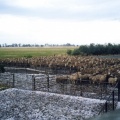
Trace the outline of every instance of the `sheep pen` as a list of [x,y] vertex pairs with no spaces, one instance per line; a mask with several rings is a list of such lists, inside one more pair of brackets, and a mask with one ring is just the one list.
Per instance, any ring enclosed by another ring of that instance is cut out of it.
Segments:
[[107,96],[108,96],[112,89],[119,80],[120,72],[120,59],[115,59],[111,58],[109,59],[105,58],[101,58],[90,56],[69,56],[63,55],[65,56],[58,55],[60,56],[39,57],[31,58],[22,58],[16,59],[18,58],[10,59],[0,59],[1,64],[5,64],[5,73],[0,73],[0,83],[9,84],[12,88],[13,86],[13,73],[14,75],[14,87],[18,89],[29,90],[48,92],[53,93],[57,93],[66,95],[83,97],[88,98],[105,100],[103,99]]

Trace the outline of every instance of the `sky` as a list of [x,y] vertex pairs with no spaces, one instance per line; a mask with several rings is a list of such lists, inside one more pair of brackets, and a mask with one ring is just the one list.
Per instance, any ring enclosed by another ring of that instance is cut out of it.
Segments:
[[120,32],[119,34],[120,28],[120,0],[0,0],[0,44],[5,44],[3,43],[12,44],[17,43],[17,44],[21,43],[22,44],[64,44],[68,43],[77,45],[81,45],[93,43],[98,44],[107,44],[105,43],[119,44],[120,42]]

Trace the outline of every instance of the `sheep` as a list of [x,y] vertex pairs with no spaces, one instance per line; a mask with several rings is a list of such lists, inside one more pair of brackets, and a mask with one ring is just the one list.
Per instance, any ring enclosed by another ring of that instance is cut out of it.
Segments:
[[69,79],[72,83],[76,84],[79,78],[78,74],[76,73],[72,73],[74,74],[69,75]]
[[81,74],[79,71],[78,74],[80,82],[84,82],[82,81],[89,83],[89,80],[90,74]]
[[111,77],[108,79],[108,83],[113,86],[114,85],[115,85],[118,80],[118,78],[116,77]]
[[97,74],[99,75],[90,76],[89,79],[90,79],[92,83],[98,83],[99,84],[108,82],[107,81],[107,77],[109,77],[105,74],[103,75],[101,74]]
[[61,76],[56,76],[56,82],[59,83],[68,83],[68,75],[65,75]]
[[98,80],[99,84],[104,83],[106,83],[108,80],[108,75],[106,74],[102,75],[99,75],[99,80],[98,78],[99,82]]
[[[60,56],[54,55],[56,56],[50,56],[26,58],[14,58],[0,59],[0,63],[4,64],[6,66],[18,66],[22,67],[26,66],[33,67],[48,67],[49,69],[58,70],[56,69],[65,70],[70,70],[70,72],[75,71],[80,71],[82,75],[78,78],[81,79],[85,79],[87,78],[83,78],[87,75],[85,74],[90,74],[97,73],[103,75],[109,71],[113,74],[117,74],[120,73],[119,69],[120,67],[120,60],[116,59],[104,59],[95,57],[87,56],[88,57],[80,56],[71,56],[63,55],[65,56],[59,55]],[[92,81],[97,81],[98,82],[99,80],[99,83],[103,83],[106,77],[106,76],[100,78],[98,81],[97,80],[97,76],[94,75],[92,79],[95,79]],[[74,75],[73,78],[75,77]]]
[[89,77],[90,82],[94,84],[97,83],[98,83],[98,78],[95,76],[92,75],[90,76]]

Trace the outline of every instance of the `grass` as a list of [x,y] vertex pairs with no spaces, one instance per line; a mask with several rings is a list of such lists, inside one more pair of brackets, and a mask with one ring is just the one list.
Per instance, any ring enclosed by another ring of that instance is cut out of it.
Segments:
[[49,56],[61,54],[66,54],[67,50],[70,49],[72,50],[76,48],[74,47],[47,47],[37,48],[31,47],[29,48],[0,48],[0,58],[15,58],[28,57],[32,57],[45,56]]

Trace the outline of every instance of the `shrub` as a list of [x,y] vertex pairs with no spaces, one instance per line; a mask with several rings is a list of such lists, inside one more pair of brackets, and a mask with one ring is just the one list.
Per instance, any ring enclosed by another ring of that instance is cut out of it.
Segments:
[[72,50],[67,50],[67,54],[70,55],[72,54]]
[[80,55],[80,50],[79,49],[75,49],[72,51],[72,55]]
[[75,49],[72,53],[72,55],[101,55],[116,54],[120,54],[120,44],[117,45],[109,43],[104,45],[99,44],[95,45],[95,44],[86,45],[82,45],[77,49]]

